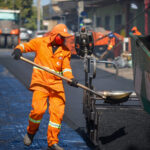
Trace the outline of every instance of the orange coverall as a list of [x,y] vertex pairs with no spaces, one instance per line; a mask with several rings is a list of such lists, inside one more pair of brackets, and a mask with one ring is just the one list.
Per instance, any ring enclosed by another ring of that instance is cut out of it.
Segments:
[[[43,70],[33,66],[33,70],[31,84],[29,89],[33,91],[32,104],[32,109],[29,115],[29,124],[27,128],[27,132],[30,134],[35,134],[38,129],[43,116],[47,108],[47,98],[49,98],[49,112],[50,116],[47,134],[48,147],[49,146],[59,142],[58,135],[60,131],[61,125],[61,123],[63,118],[65,106],[65,97],[63,84],[61,78],[51,74]],[[71,79],[74,78],[72,74],[72,70],[70,64],[70,58],[71,54],[70,50],[67,49],[66,46],[59,46],[57,50],[53,53],[51,42],[55,39],[55,37],[59,34],[64,37],[67,37],[71,35],[67,33],[67,29],[66,26],[62,24],[57,24],[52,30],[50,34],[50,36],[33,39],[29,42],[22,44],[18,45],[15,49],[18,48],[23,52],[21,53],[31,52],[35,52],[35,57],[34,61],[35,63],[61,74],[66,77]]]

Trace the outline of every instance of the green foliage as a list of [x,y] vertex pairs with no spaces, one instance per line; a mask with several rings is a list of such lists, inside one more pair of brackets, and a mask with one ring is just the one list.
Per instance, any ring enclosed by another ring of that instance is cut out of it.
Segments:
[[0,9],[7,9],[20,10],[20,23],[21,27],[23,27],[34,30],[36,29],[36,20],[37,16],[36,9],[32,4],[33,4],[33,0],[0,0]]
[[25,27],[29,29],[36,30],[37,28],[37,11],[36,7],[33,6],[32,9],[32,15],[26,19],[26,23],[25,24],[26,26]]

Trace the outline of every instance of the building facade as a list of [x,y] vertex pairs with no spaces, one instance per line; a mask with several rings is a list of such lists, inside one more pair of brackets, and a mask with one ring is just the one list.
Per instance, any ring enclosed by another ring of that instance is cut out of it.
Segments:
[[[133,26],[137,26],[137,28],[143,33],[141,34],[145,34],[145,28],[150,29],[149,20],[148,16],[150,16],[149,11],[143,11],[146,7],[146,1],[149,5],[150,4],[150,0],[90,0],[86,1],[76,0],[51,0],[51,4],[49,6],[45,6],[43,7],[43,11],[44,21],[49,21],[49,31],[52,27],[52,26],[58,23],[62,22],[66,24],[70,30],[74,31],[75,32],[79,30],[82,25],[90,27],[92,30],[99,31],[99,28],[103,28],[106,30],[110,30],[114,32],[116,32],[123,35],[124,36],[128,36],[130,31]],[[145,17],[147,14],[147,18]]]

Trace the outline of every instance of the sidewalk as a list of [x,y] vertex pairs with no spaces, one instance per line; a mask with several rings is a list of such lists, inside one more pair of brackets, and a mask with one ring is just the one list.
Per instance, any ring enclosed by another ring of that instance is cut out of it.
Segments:
[[[28,124],[28,116],[31,109],[31,105],[32,93],[25,88],[17,79],[9,73],[7,69],[0,65],[0,150],[24,150],[22,149],[31,150],[46,150],[47,148],[47,139],[46,137],[47,133],[47,129],[49,118],[48,110],[45,114],[41,123],[40,128],[34,139],[33,144],[29,147],[24,146],[23,142],[23,138],[26,132],[26,128]],[[59,144],[64,147],[65,150],[90,150],[80,135],[63,122],[62,124],[62,128],[59,137],[60,141]]]
[[[132,68],[118,68],[118,76],[121,77],[128,79],[133,80],[133,72]],[[106,69],[105,64],[98,64],[97,67],[98,68],[113,74],[116,74],[116,69],[112,67],[111,68],[107,68]]]

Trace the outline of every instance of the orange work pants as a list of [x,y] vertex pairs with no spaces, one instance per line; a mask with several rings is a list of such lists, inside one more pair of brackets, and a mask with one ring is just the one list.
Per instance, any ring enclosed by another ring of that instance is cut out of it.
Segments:
[[27,128],[27,132],[30,134],[35,134],[38,129],[43,116],[47,108],[47,97],[49,101],[49,112],[50,116],[48,128],[47,134],[47,138],[48,146],[50,146],[56,143],[58,143],[59,139],[58,138],[59,131],[60,133],[61,123],[63,118],[65,106],[65,96],[64,92],[57,92],[51,91],[50,93],[46,93],[39,91],[35,91],[33,92],[32,103],[32,109],[29,115],[29,124]]

